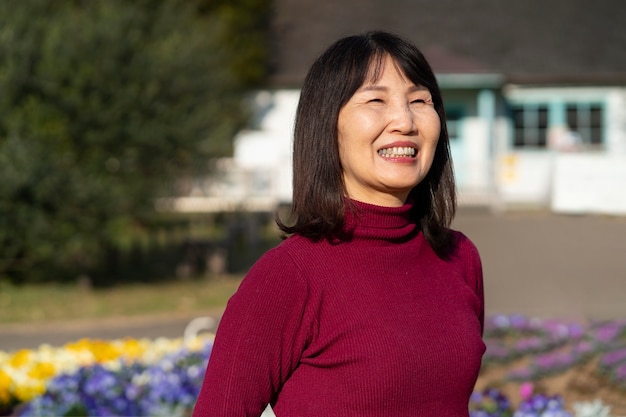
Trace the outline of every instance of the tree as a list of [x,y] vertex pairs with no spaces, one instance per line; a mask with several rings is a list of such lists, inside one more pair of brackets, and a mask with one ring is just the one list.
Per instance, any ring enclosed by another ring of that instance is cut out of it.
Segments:
[[230,154],[233,134],[245,124],[247,117],[242,98],[246,88],[263,78],[261,54],[250,53],[252,65],[262,68],[254,75],[238,73],[232,69],[246,63],[237,63],[225,36],[234,20],[218,8],[200,9],[199,4],[182,0],[132,1],[120,0],[59,2],[52,0],[22,0],[18,2],[0,2],[0,179],[0,276],[17,281],[33,280],[33,271],[53,265],[70,265],[79,269],[91,266],[120,231],[131,225],[144,224],[153,212],[153,199],[164,191],[169,183],[180,176],[206,173],[209,158]]

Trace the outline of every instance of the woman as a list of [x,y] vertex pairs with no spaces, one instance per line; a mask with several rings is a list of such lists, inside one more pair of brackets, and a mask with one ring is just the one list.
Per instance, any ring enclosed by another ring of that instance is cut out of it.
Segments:
[[296,116],[294,150],[293,225],[278,224],[289,237],[255,263],[230,301],[220,324],[206,375],[193,416],[259,416],[267,404],[271,404],[277,417],[334,416],[468,416],[468,400],[475,384],[485,346],[482,340],[483,310],[482,268],[476,247],[462,234],[448,229],[456,208],[455,192],[442,99],[434,74],[418,49],[400,37],[379,31],[338,40],[316,60],[305,79]]

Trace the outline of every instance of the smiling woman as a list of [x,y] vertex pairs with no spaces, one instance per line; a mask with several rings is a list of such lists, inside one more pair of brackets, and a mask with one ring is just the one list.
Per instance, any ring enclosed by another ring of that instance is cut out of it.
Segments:
[[370,32],[337,40],[314,62],[303,84],[294,129],[292,226],[277,221],[287,238],[257,261],[231,299],[220,323],[204,381],[193,416],[258,416],[269,403],[278,417],[334,415],[347,417],[436,415],[441,416],[468,416],[468,401],[477,377],[485,347],[482,338],[484,311],[481,261],[474,244],[461,233],[448,229],[456,208],[455,194],[442,99],[434,74],[418,49],[398,36],[383,32]]

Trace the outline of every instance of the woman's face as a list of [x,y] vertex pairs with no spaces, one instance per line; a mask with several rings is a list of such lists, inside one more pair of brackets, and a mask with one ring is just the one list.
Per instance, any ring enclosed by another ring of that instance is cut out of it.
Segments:
[[405,203],[411,189],[421,182],[427,174],[432,164],[440,132],[440,119],[435,109],[429,90],[422,86],[414,84],[404,76],[391,57],[387,56],[384,60],[381,74],[376,81],[368,80],[360,87],[340,111],[338,118],[338,136],[339,152],[347,196],[355,200],[381,206],[399,206]]

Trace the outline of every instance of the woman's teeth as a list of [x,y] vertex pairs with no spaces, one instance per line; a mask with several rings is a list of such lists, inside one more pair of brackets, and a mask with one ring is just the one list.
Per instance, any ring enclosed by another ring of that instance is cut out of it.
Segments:
[[416,149],[411,147],[393,147],[391,148],[387,148],[379,150],[378,153],[381,156],[389,158],[402,157],[411,157],[415,156]]

